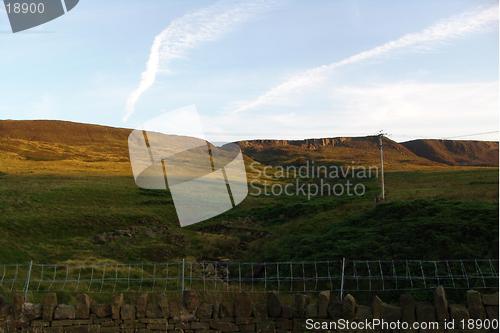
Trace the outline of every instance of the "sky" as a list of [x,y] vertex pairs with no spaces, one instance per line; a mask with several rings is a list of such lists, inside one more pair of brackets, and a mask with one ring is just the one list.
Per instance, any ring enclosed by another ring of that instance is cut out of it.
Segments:
[[[498,81],[499,69],[498,0],[413,0],[405,1],[337,0],[294,1],[288,0],[208,1],[165,0],[82,0],[71,12],[39,27],[12,34],[4,8],[0,8],[0,119],[55,119],[140,129],[150,123],[178,134],[188,134],[201,123],[203,135],[209,140],[226,141],[249,139],[291,139],[372,135],[382,130],[398,142],[419,138],[447,138],[485,140],[498,140]],[[186,107],[197,114],[185,113]]]

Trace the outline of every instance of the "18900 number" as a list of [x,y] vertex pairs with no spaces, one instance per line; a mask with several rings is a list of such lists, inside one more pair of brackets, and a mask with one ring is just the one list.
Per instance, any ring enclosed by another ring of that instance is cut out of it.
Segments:
[[43,2],[38,3],[16,2],[12,3],[6,3],[6,7],[8,15],[12,13],[16,14],[43,14],[45,10],[45,6]]

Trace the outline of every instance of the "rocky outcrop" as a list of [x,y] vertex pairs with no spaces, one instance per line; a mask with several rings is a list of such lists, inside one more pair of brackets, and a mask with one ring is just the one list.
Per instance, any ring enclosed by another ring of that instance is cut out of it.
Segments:
[[[355,141],[360,138],[338,137],[333,138],[316,138],[300,140],[265,140],[249,140],[239,141],[240,147],[247,149],[265,149],[271,147],[279,147],[292,146],[297,147],[308,150],[317,150],[322,147],[330,147],[341,146],[353,141]],[[375,140],[376,138],[374,137],[367,137],[362,139]]]

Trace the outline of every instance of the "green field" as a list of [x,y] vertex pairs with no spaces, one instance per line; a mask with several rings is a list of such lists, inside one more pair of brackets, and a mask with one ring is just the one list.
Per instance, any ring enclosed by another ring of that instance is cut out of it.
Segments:
[[389,259],[394,258],[433,259],[498,257],[498,168],[450,168],[446,170],[392,172],[386,173],[387,201],[382,204],[375,204],[375,196],[380,192],[376,180],[366,181],[367,191],[364,197],[342,197],[324,196],[310,199],[299,196],[258,197],[250,196],[238,207],[214,219],[184,228],[179,227],[170,195],[165,191],[142,190],[136,187],[132,177],[107,175],[0,174],[0,263],[33,261],[37,262],[164,261],[185,257],[194,259],[275,260],[331,259],[340,257]]

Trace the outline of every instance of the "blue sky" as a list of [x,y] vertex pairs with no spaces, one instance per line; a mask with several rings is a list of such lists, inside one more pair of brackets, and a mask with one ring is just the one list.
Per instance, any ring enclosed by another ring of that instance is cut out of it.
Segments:
[[[498,130],[498,2],[473,0],[409,1],[308,1],[274,0],[236,1],[82,0],[71,12],[42,26],[12,35],[3,6],[0,10],[0,42],[2,53],[0,65],[0,119],[58,119],[125,127],[139,127],[144,121],[189,105],[195,105],[200,115],[207,138],[219,141],[259,138],[298,138],[367,135],[383,129],[398,141],[424,137],[443,138]],[[498,133],[463,138],[476,139],[497,139]]]

